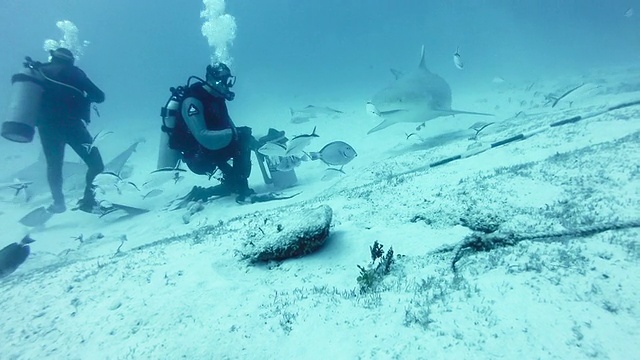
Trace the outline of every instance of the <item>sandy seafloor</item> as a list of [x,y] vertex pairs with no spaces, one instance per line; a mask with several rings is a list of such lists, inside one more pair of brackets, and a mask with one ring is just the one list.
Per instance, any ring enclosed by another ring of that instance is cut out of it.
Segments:
[[[345,114],[318,118],[302,124],[288,123],[284,103],[271,104],[276,123],[253,128],[258,135],[272,125],[292,135],[309,132],[316,125],[319,136],[308,148],[313,151],[333,140],[345,140],[357,150],[359,156],[344,168],[346,176],[321,182],[326,166],[319,162],[306,162],[296,169],[300,184],[289,191],[303,193],[288,201],[239,206],[231,198],[213,201],[184,224],[184,210],[169,211],[169,203],[195,185],[208,185],[209,181],[187,174],[180,182],[154,180],[138,191],[104,185],[99,197],[152,209],[149,213],[132,218],[98,217],[71,211],[55,216],[43,228],[29,229],[16,222],[28,211],[49,201],[47,192],[27,201],[7,188],[0,191],[0,205],[3,246],[29,233],[35,240],[30,258],[15,273],[1,280],[0,354],[2,359],[179,359],[581,359],[634,359],[640,339],[640,229],[635,228],[543,241],[528,241],[463,257],[454,276],[451,253],[433,254],[440,246],[457,244],[475,228],[486,226],[520,235],[569,231],[608,224],[640,222],[640,107],[630,107],[544,131],[532,137],[440,166],[411,171],[466,150],[478,142],[486,144],[615,104],[640,100],[640,67],[597,68],[586,74],[519,83],[487,81],[486,92],[454,91],[454,108],[496,113],[496,117],[455,116],[430,121],[416,136],[405,138],[418,124],[400,124],[367,136],[366,131],[377,123],[364,113],[364,99],[316,98],[314,105],[335,107]],[[247,239],[247,223],[275,211],[291,216],[324,203],[333,209],[332,233],[320,251],[301,258],[260,265],[249,264],[236,254]],[[116,134],[101,143],[105,161],[141,136],[147,139],[128,162],[132,182],[144,184],[155,165],[158,133],[134,134],[95,120],[89,130],[113,130]],[[371,262],[369,248],[375,240],[399,254],[389,273],[374,291],[362,293],[356,280],[359,268]],[[12,145],[4,161],[12,170],[36,160],[38,146]],[[553,108],[545,104],[544,94],[559,94],[580,83],[588,84]],[[478,121],[495,121],[473,142],[469,126]],[[255,165],[250,184],[258,191],[268,191]],[[69,204],[80,196],[71,179],[66,183]],[[158,188],[164,193],[144,200],[139,194]]]

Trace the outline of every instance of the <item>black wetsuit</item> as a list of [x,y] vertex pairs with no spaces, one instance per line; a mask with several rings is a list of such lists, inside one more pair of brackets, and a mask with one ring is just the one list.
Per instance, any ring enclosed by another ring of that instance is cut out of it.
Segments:
[[93,139],[86,127],[84,121],[89,121],[90,107],[91,102],[100,103],[104,101],[105,95],[86,75],[82,70],[71,64],[54,61],[39,67],[45,77],[54,81],[46,81],[44,85],[45,89],[41,104],[41,117],[37,123],[43,149],[47,164],[47,176],[54,203],[64,203],[64,196],[62,191],[63,181],[62,171],[65,145],[69,144],[87,165],[85,196],[93,196],[92,183],[97,174],[105,170],[100,153],[97,148],[82,145],[92,143]]
[[[202,114],[208,130],[216,130],[233,129],[234,136],[228,146],[218,150],[210,150],[199,144],[193,135],[188,132],[185,141],[188,145],[183,153],[183,159],[192,172],[199,174],[212,174],[219,168],[223,174],[223,184],[227,186],[230,191],[243,195],[251,191],[248,186],[248,178],[251,172],[251,151],[255,141],[251,133],[251,127],[236,127],[229,116],[225,99],[211,94],[204,89],[202,83],[196,83],[188,89],[186,96],[195,98],[202,102]],[[227,163],[233,158],[233,167]],[[185,126],[182,122],[179,126]]]

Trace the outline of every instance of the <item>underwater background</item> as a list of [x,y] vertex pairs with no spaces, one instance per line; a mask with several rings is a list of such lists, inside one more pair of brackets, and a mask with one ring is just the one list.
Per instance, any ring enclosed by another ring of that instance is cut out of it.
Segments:
[[[99,215],[70,210],[53,216],[44,209],[51,201],[38,139],[26,144],[0,139],[0,229],[1,359],[158,359],[632,359],[640,340],[640,165],[640,24],[638,0],[449,1],[173,0],[0,0],[0,79],[0,122],[5,119],[12,91],[11,76],[21,70],[25,55],[46,62],[45,41],[62,39],[61,21],[72,21],[81,41],[89,41],[77,63],[107,95],[88,128],[92,135],[103,134],[98,146],[106,164],[115,160],[117,177],[103,172],[96,179],[98,201],[129,206],[128,210]],[[300,158],[281,188],[261,174],[257,149],[248,184],[259,194],[286,195],[275,202],[237,203],[234,196],[188,202],[193,186],[216,186],[220,179],[180,169],[156,172],[162,108],[168,100],[170,87],[184,85],[190,75],[202,76],[217,49],[209,46],[210,39],[229,48],[225,55],[237,80],[228,112],[238,126],[251,125],[257,138],[272,127],[292,138],[305,133],[304,151],[321,153],[331,145],[352,150],[343,165]],[[425,123],[402,121],[371,134],[381,120],[367,105],[394,80],[390,68],[406,72],[408,78],[434,81],[396,82],[408,90],[405,98],[388,96],[388,103],[402,102],[401,111],[387,111],[385,117],[411,115],[410,101],[419,121],[436,109],[418,102],[451,85],[452,109],[476,112],[440,116]],[[65,197],[70,208],[83,193],[86,172],[74,151],[66,150]],[[301,231],[322,229],[311,252],[302,256],[264,260],[261,254],[290,241],[297,250]],[[223,11],[218,30],[202,35],[204,3]],[[424,45],[426,67],[443,80],[417,67]],[[49,216],[41,221],[23,221],[35,212]],[[457,50],[465,66],[461,70],[453,61]],[[225,26],[235,22],[235,35]]]
[[[640,36],[638,16],[624,17],[631,1],[568,0],[564,1],[386,1],[382,0],[324,1],[265,0],[261,1],[226,1],[226,12],[235,17],[237,32],[230,49],[233,71],[238,78],[235,101],[229,105],[237,123],[255,125],[273,120],[261,118],[260,109],[268,102],[280,104],[286,118],[288,106],[307,105],[297,97],[308,95],[359,99],[364,103],[373,91],[390,79],[388,68],[410,68],[417,64],[420,46],[425,44],[429,68],[447,79],[455,93],[468,91],[470,86],[480,91],[498,74],[509,81],[526,80],[577,72],[592,67],[640,62]],[[211,51],[201,32],[203,3],[199,1],[142,0],[138,1],[4,0],[0,20],[0,46],[4,54],[0,62],[0,75],[6,82],[0,89],[0,119],[5,113],[10,95],[9,77],[20,69],[24,55],[44,62],[47,56],[42,47],[45,38],[57,39],[61,34],[54,24],[66,18],[77,25],[81,40],[91,41],[77,64],[105,91],[108,100],[101,107],[102,119],[107,122],[158,126],[160,108],[169,96],[169,87],[183,84],[190,75],[203,76]],[[464,73],[452,65],[451,57],[458,47],[465,63]]]

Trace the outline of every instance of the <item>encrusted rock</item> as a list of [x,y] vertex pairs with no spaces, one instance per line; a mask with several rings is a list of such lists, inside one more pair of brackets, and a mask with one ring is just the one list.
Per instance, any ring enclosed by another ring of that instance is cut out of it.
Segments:
[[245,242],[239,252],[243,258],[255,262],[264,262],[302,256],[315,251],[323,245],[328,236],[332,217],[332,209],[326,205],[314,208],[303,208],[293,212],[282,212],[278,214],[264,214],[265,218],[261,223],[256,221],[257,231],[252,231],[252,236]]

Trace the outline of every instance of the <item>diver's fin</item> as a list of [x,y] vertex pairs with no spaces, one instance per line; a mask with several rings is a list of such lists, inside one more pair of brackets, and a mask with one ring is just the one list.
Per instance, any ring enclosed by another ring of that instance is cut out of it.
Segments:
[[47,222],[53,215],[53,213],[46,210],[47,209],[43,206],[35,209],[30,212],[20,219],[19,222],[24,225],[29,227],[33,227],[40,226]]
[[24,236],[20,243],[22,245],[27,245],[32,243],[36,241],[35,240],[31,238],[29,234],[28,234]]

